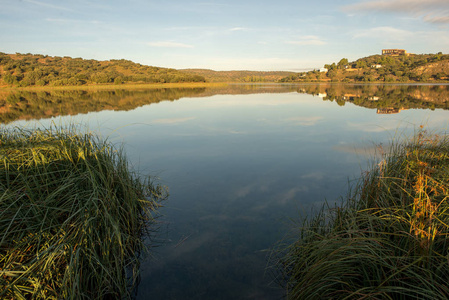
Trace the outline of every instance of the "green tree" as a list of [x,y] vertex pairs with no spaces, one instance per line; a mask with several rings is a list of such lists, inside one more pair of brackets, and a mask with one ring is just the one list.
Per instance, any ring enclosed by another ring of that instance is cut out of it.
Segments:
[[342,58],[338,63],[338,67],[343,68],[341,67],[345,67],[344,66],[349,64],[349,62],[347,58]]
[[363,60],[358,60],[357,63],[356,67],[359,68],[367,68],[367,65],[365,61]]

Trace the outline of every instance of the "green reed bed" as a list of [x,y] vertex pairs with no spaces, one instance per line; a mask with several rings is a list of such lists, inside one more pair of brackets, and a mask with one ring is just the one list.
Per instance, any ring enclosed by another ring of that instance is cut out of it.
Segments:
[[0,129],[0,299],[130,299],[132,290],[138,280],[139,254],[145,247],[142,236],[154,220],[153,215],[164,193],[160,186],[153,185],[150,181],[141,179],[130,170],[122,151],[92,134],[80,134],[74,129],[23,130],[25,129]]
[[327,205],[313,217],[306,220],[299,226],[295,242],[290,245],[279,261],[282,271],[282,281],[285,285],[288,299],[449,299],[449,138],[430,135],[421,130],[410,142],[393,144],[389,153],[384,154],[383,161],[364,174],[359,182],[340,206],[333,208]]

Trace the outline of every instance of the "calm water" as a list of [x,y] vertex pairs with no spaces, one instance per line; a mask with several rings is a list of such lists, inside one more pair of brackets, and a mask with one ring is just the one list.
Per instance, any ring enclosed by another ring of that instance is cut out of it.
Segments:
[[282,291],[275,285],[267,264],[271,248],[289,232],[292,220],[298,220],[300,214],[307,214],[313,206],[319,206],[325,199],[333,203],[346,193],[349,181],[358,177],[361,169],[365,169],[378,143],[387,144],[392,137],[400,138],[412,133],[420,124],[430,131],[447,132],[449,124],[449,86],[325,86],[265,85],[253,86],[235,85],[219,88],[139,90],[135,91],[26,93],[4,96],[0,117],[5,126],[48,126],[52,121],[58,124],[81,123],[118,143],[124,142],[130,160],[140,172],[157,176],[160,183],[169,187],[170,197],[161,211],[160,228],[153,238],[159,247],[153,248],[152,256],[143,262],[141,283],[138,290],[138,299],[277,299],[282,297]]

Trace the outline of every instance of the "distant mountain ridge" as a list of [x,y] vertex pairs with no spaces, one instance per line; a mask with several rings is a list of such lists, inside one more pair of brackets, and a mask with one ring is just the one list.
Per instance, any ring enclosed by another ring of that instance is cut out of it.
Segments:
[[252,71],[244,70],[222,71],[216,71],[208,69],[181,69],[180,71],[184,72],[188,74],[196,75],[205,77],[208,82],[240,82],[244,83],[259,82],[277,82],[283,78],[297,73],[293,72],[283,71]]

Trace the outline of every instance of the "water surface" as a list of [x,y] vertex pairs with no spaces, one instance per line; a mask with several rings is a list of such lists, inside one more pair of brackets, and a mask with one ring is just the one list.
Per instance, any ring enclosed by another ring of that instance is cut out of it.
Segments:
[[348,182],[357,178],[378,145],[386,145],[392,137],[402,138],[422,125],[429,131],[446,132],[449,124],[449,87],[445,85],[392,86],[358,85],[233,85],[219,88],[163,89],[128,91],[77,92],[17,93],[0,98],[0,117],[5,126],[48,126],[52,122],[59,124],[82,123],[117,143],[123,142],[132,164],[141,172],[160,177],[159,182],[169,187],[170,197],[161,210],[160,229],[153,239],[158,245],[142,265],[142,277],[137,299],[276,299],[282,297],[282,291],[275,285],[267,264],[273,245],[288,233],[292,220],[298,220],[300,214],[308,214],[312,207],[321,205],[326,199],[331,203],[339,201],[339,197],[346,194]]

